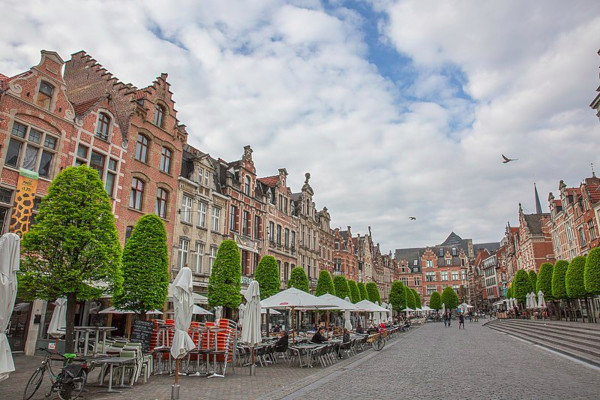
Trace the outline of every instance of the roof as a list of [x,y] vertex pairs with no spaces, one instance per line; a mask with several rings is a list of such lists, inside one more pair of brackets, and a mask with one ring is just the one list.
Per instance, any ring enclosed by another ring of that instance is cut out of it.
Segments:
[[548,214],[525,214],[524,217],[526,223],[529,230],[532,234],[536,234],[540,235],[543,234],[542,227],[542,218],[546,216],[548,216]]
[[451,233],[443,243],[438,246],[445,247],[449,247],[463,245],[464,240],[459,236],[453,232],[451,232]]
[[107,96],[100,96],[84,102],[77,104],[73,104],[75,113],[77,115],[81,115],[85,113],[89,110],[97,103],[102,99],[106,97]]
[[500,242],[491,242],[487,243],[473,244],[474,252],[476,253],[481,249],[485,249],[489,251],[490,253],[494,253],[496,251],[500,248]]
[[398,261],[402,260],[406,260],[410,262],[411,264],[414,260],[418,260],[420,255],[421,248],[407,248],[405,249],[396,249],[395,252],[395,259]]
[[265,177],[262,178],[258,178],[258,181],[270,187],[275,187],[279,181],[279,176],[277,175],[273,176]]

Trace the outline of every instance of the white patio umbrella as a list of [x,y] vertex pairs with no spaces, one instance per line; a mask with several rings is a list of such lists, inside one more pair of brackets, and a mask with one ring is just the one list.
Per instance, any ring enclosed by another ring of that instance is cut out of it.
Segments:
[[67,298],[59,298],[54,302],[55,306],[49,325],[47,334],[51,336],[57,338],[61,337],[65,334],[66,326],[66,318]]
[[214,313],[215,317],[215,320],[221,319],[222,318],[223,308],[222,306],[216,306],[215,309]]
[[[244,303],[240,304],[238,308],[239,319],[240,325],[243,321],[244,315],[244,313],[246,309],[246,304],[242,304]],[[241,291],[244,292],[241,294],[245,295],[245,291]]]
[[[105,309],[98,312],[100,314],[135,314],[135,312],[131,310],[122,309],[118,309],[114,307],[109,307]],[[164,312],[154,309],[156,310],[151,310],[146,312],[146,314],[151,315],[162,315],[163,313]]]
[[536,300],[536,296],[534,292],[533,292],[531,293],[530,294],[530,305],[532,309],[538,308],[538,305]]
[[526,302],[525,307],[526,309],[530,309],[531,307],[531,293],[528,293],[526,296]]
[[[281,312],[278,311],[274,309],[270,309],[269,311],[270,315],[281,315]],[[267,313],[267,309],[263,308],[261,308],[261,314],[265,314]]]
[[[350,315],[350,311],[351,310],[347,309],[345,310],[344,311],[344,328],[348,330],[348,331],[352,331],[352,329],[353,329]],[[344,300],[345,302],[350,303],[352,303],[347,295]],[[354,306],[353,303],[352,306]],[[355,309],[357,308],[355,307],[354,307]]]
[[547,306],[544,298],[544,294],[541,290],[539,291],[538,292],[538,307],[541,308],[547,308]]
[[261,315],[260,292],[259,283],[255,280],[250,283],[248,289],[245,291],[244,296],[247,302],[242,325],[241,342],[247,343],[251,347],[252,359],[252,363],[250,371],[253,376],[255,372],[255,345],[262,342],[261,321]]
[[10,373],[15,370],[14,364],[6,333],[15,302],[17,290],[17,277],[16,275],[20,265],[20,239],[18,235],[12,233],[8,233],[0,237],[0,381],[7,379]]
[[192,272],[189,267],[183,267],[179,272],[171,285],[173,295],[175,330],[170,351],[172,357],[176,359],[175,382],[172,389],[172,398],[179,398],[179,389],[178,380],[180,359],[196,346],[188,333],[188,329],[191,323],[194,302],[193,297],[193,289]]
[[195,315],[213,315],[213,313],[195,304],[193,306],[193,312],[191,312]]
[[[197,293],[193,293],[192,297],[193,295],[194,304],[208,304],[208,299],[207,297]],[[168,289],[167,300],[169,301],[173,301],[173,291],[171,286],[170,284]]]
[[445,307],[445,303],[442,303],[442,313],[440,314],[445,315],[446,310]]

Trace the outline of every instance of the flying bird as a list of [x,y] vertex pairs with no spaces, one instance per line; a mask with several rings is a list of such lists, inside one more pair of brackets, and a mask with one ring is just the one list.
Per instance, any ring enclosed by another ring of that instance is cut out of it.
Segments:
[[410,216],[409,219],[412,220],[416,220],[416,217],[412,216]]
[[519,160],[517,159],[511,159],[506,157],[506,156],[502,154],[503,162],[504,163],[510,163],[508,162]]

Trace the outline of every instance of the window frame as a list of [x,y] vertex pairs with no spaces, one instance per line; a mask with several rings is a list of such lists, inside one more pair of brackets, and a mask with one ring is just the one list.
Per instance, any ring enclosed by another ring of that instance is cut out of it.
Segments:
[[105,141],[109,141],[112,121],[112,117],[105,112],[99,112],[98,115],[98,120],[97,118],[95,137]]
[[220,233],[221,232],[220,227],[221,208],[213,206],[211,209],[211,229],[212,231]]
[[154,113],[153,124],[161,128],[164,128],[165,117],[166,111],[166,107],[159,103],[156,103]]
[[160,171],[170,175],[171,172],[171,163],[172,159],[173,151],[167,147],[163,146],[161,150],[161,158],[159,167]]
[[[180,270],[187,265],[187,258],[189,254],[189,248],[190,242],[189,238],[184,237],[180,237],[179,240],[179,245],[177,251],[177,268]],[[187,246],[184,245],[187,243]]]
[[[140,178],[136,177],[132,177],[130,193],[129,208],[139,211],[142,211],[144,203],[143,199],[145,187],[145,182]],[[134,183],[135,182],[138,184],[134,185]]]
[[155,213],[161,218],[166,219],[167,215],[167,210],[169,194],[169,191],[164,188],[160,187],[157,189],[156,206]]
[[[39,86],[38,84],[37,96],[35,104],[43,109],[50,110],[54,96],[56,86],[44,80],[41,80]],[[42,85],[46,85],[50,89],[50,93],[45,93],[42,89]]]
[[148,163],[148,156],[150,144],[150,139],[145,135],[141,133],[138,133],[138,137],[136,141],[136,145],[134,153],[134,159],[140,162],[144,163]]
[[[14,120],[9,137],[9,142],[7,147],[4,165],[10,168],[18,169],[23,168],[38,173],[39,176],[45,179],[52,179],[53,172],[53,168],[58,151],[59,143],[60,138],[41,129],[32,125],[19,122]],[[26,160],[28,151],[30,148],[35,150],[35,159],[33,169],[27,168],[24,164]],[[14,146],[18,146],[17,152],[9,157],[9,152],[14,153],[15,151]],[[49,146],[48,138],[53,138],[53,145]],[[32,138],[33,132],[38,135],[37,141]],[[45,173],[40,172],[44,164],[46,166]],[[43,161],[44,156],[50,156],[49,160]],[[14,163],[8,161],[14,159]]]
[[207,203],[201,201],[199,202],[198,203],[198,217],[197,226],[204,228],[206,228],[208,205]]
[[[184,193],[182,196],[181,209],[181,222],[189,224],[193,223],[192,222],[193,198],[193,197]],[[188,203],[187,205],[188,201],[189,199],[189,205]]]

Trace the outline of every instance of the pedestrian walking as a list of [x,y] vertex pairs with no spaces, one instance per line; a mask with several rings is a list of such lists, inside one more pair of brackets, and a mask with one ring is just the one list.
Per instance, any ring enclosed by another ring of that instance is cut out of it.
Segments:
[[463,314],[461,313],[459,316],[459,330],[461,327],[461,325],[464,330],[465,328],[464,321],[465,319]]
[[443,319],[445,327],[449,326],[448,325],[448,319],[446,314],[444,314]]
[[449,313],[447,313],[448,327],[452,326],[451,325],[451,314]]

